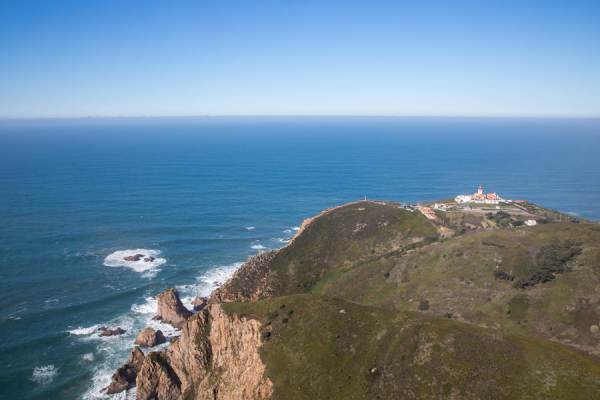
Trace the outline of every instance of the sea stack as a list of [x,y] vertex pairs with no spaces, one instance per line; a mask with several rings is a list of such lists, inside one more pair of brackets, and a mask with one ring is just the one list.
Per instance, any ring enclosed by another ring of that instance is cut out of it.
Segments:
[[186,321],[193,313],[184,307],[179,298],[179,293],[175,289],[171,288],[157,295],[158,307],[158,315],[153,318],[155,320],[159,320],[163,323],[172,325],[173,327],[181,329]]

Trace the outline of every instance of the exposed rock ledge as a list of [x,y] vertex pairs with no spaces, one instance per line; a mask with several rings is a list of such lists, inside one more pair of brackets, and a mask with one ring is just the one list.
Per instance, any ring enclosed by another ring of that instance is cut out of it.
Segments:
[[270,396],[273,390],[271,381],[264,377],[265,366],[261,360],[258,350],[262,343],[260,336],[260,323],[255,320],[239,319],[235,316],[230,317],[223,312],[219,304],[213,304],[189,318],[183,327],[181,338],[172,345],[171,349],[159,353],[155,352],[148,354],[137,377],[137,400],[176,400],[181,398],[201,400],[232,399],[260,399]]
[[113,375],[111,379],[111,384],[106,388],[107,394],[116,394],[128,389],[131,383],[135,382],[137,375],[139,372],[144,360],[144,355],[138,347],[135,347],[131,353],[129,358]]

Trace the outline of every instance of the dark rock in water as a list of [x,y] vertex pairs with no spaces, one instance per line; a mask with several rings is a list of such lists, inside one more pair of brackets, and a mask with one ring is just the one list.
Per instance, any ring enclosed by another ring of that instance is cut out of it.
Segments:
[[135,382],[138,374],[139,373],[145,358],[139,347],[135,347],[131,353],[129,359],[120,367],[116,371],[111,378],[112,382],[106,389],[106,394],[112,394],[119,393],[129,388],[130,384]]
[[146,262],[151,262],[155,260],[155,258],[151,256],[150,256],[146,258],[144,258],[145,263]]
[[158,321],[162,320],[162,316],[158,315],[155,316],[151,319],[154,320],[158,320]]
[[139,261],[145,255],[141,254],[136,254],[132,256],[128,256],[124,257],[124,260],[127,261]]
[[102,326],[98,328],[98,331],[103,331],[107,329],[105,326]]
[[125,331],[119,327],[117,329],[113,330],[108,329],[104,329],[99,336],[114,336],[123,334]]
[[112,334],[113,336],[117,335],[121,335],[121,334],[125,333],[125,331],[119,327],[117,329],[113,330]]
[[193,313],[184,307],[179,298],[179,294],[175,289],[171,288],[161,293],[157,296],[158,308],[158,314],[155,318],[161,317],[161,322],[172,325],[173,327],[181,329],[183,325],[186,321]]
[[195,297],[192,304],[193,304],[193,309],[196,311],[200,311],[205,308],[208,304],[209,298],[205,297]]
[[142,330],[135,340],[134,344],[147,348],[155,346],[167,342],[161,330],[155,331],[153,328],[149,327]]

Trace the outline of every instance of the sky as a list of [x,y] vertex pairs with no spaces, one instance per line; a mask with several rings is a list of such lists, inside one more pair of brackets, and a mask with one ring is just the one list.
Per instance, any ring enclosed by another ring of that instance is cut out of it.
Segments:
[[600,1],[571,1],[453,1],[351,0],[157,1],[147,0],[55,1],[0,0],[0,118],[45,118],[126,116],[297,115],[560,117],[600,117]]

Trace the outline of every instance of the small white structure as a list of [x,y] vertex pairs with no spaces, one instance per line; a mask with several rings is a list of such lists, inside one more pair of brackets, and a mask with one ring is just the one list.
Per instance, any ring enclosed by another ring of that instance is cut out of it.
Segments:
[[529,226],[533,226],[537,225],[537,221],[535,220],[528,220],[524,222],[526,223],[525,224]]

